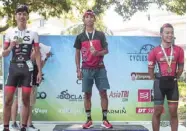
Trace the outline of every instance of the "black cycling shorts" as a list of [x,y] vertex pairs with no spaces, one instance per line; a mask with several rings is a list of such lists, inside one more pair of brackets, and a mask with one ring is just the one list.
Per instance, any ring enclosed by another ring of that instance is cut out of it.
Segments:
[[29,71],[28,67],[26,63],[10,63],[9,71],[7,80],[6,85],[7,86],[12,86],[16,87],[20,86],[25,87],[32,87],[33,75],[33,71]]
[[163,105],[164,103],[165,95],[167,98],[168,102],[178,102],[179,98],[179,93],[177,80],[173,77],[162,77],[160,78],[156,78],[154,82],[154,104],[157,105]]

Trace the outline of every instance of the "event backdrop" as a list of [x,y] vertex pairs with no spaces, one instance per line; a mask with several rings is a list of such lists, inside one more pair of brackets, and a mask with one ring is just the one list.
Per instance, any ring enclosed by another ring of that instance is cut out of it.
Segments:
[[[109,103],[109,109],[108,116],[109,120],[116,121],[151,121],[152,113],[154,112],[153,107],[153,100],[154,98],[152,89],[153,81],[149,80],[147,64],[147,56],[149,51],[160,43],[160,39],[157,37],[137,37],[111,36],[107,36],[108,45],[109,49],[109,54],[106,55],[104,60],[111,89],[108,91]],[[40,121],[82,121],[86,120],[86,116],[84,110],[83,95],[81,91],[81,84],[76,84],[76,80],[75,51],[73,47],[75,39],[75,36],[40,36],[40,42],[41,42],[52,47],[52,51],[53,55],[47,62],[43,70],[45,80],[43,81],[38,89],[37,102],[33,110],[33,120]],[[100,105],[100,98],[97,89],[93,85],[92,106],[92,119],[98,121],[102,120],[102,111]],[[4,59],[4,77],[6,80],[9,64],[10,56]],[[162,119],[168,121],[167,104],[166,102],[165,109],[163,112]]]

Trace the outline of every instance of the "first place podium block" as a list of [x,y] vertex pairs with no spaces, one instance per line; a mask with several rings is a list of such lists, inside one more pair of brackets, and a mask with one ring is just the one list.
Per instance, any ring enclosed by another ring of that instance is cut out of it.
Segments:
[[82,126],[79,124],[74,124],[72,125],[56,125],[54,129],[52,130],[55,131],[149,131],[148,129],[141,125],[114,125],[112,129],[108,129],[104,128],[99,125],[93,125],[95,126],[89,129],[82,129]]

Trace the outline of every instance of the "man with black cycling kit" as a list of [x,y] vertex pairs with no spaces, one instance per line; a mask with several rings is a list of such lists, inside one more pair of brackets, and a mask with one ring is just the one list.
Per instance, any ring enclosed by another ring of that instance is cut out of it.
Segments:
[[4,50],[3,51],[2,56],[4,57],[9,55],[12,50],[12,58],[10,62],[9,73],[4,90],[4,96],[5,96],[3,117],[4,127],[4,131],[9,131],[9,124],[11,113],[11,107],[15,90],[18,85],[19,81],[22,89],[22,99],[23,103],[22,112],[22,124],[21,131],[26,131],[27,124],[29,113],[30,100],[30,96],[32,85],[33,65],[31,59],[30,59],[32,47],[34,46],[34,48],[36,55],[36,61],[38,68],[37,83],[40,83],[42,78],[41,67],[41,58],[39,46],[39,38],[37,33],[27,29],[27,27],[26,27],[29,14],[28,7],[25,5],[19,5],[16,10],[15,13],[15,18],[17,23],[17,27],[8,32],[5,36]]
[[[175,40],[174,33],[174,29],[172,25],[168,23],[166,23],[160,28],[160,32],[161,38],[162,40],[160,45],[151,50],[151,51],[148,56],[148,69],[151,79],[154,79],[154,109],[154,113],[152,119],[152,123],[153,131],[159,131],[160,123],[160,118],[163,110],[163,106],[165,97],[166,95],[169,109],[170,116],[171,130],[172,131],[177,131],[178,129],[178,118],[177,111],[178,107],[179,93],[177,80],[181,75],[183,71],[184,65],[184,52],[182,48],[178,46],[173,44],[174,38]],[[154,73],[154,68],[156,63],[157,63],[159,68],[159,72],[155,74]]]

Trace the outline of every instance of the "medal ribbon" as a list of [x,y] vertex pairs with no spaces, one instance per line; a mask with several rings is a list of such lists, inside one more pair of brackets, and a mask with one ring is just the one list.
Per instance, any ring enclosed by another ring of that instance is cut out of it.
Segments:
[[93,44],[91,40],[93,39],[95,32],[95,28],[92,33],[92,37],[90,41],[90,39],[87,31],[85,31],[87,37],[89,41],[91,48],[93,45]]
[[168,56],[167,56],[163,46],[161,43],[161,48],[164,54],[166,60],[169,67],[171,67],[172,60],[171,56],[173,56],[173,46],[171,44],[171,50],[170,54],[169,58],[170,56],[170,60],[169,62]]

